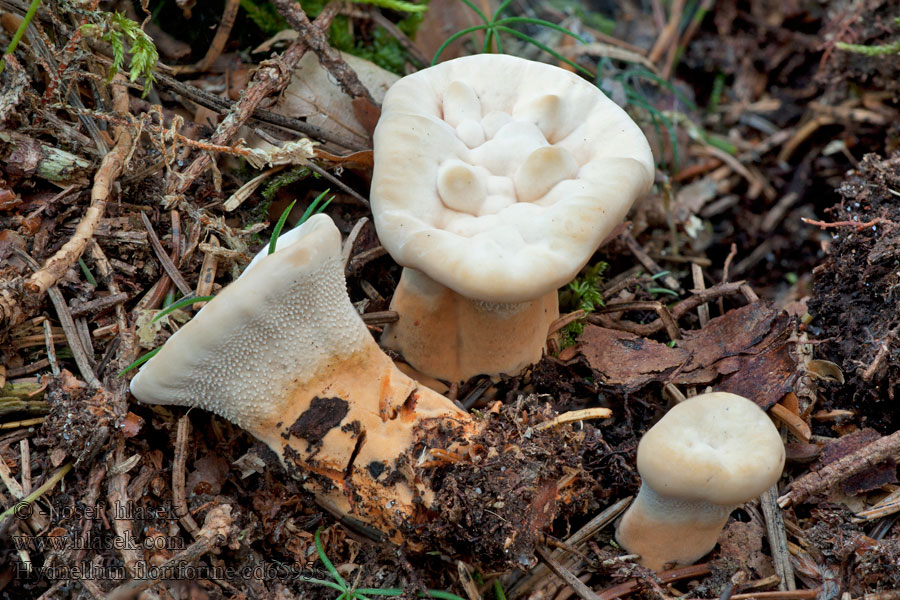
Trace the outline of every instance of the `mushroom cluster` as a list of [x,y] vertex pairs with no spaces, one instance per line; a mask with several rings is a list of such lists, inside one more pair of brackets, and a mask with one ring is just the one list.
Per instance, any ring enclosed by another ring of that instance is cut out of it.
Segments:
[[642,481],[638,495],[617,525],[616,540],[626,550],[640,555],[640,564],[657,571],[667,563],[691,564],[712,550],[731,512],[738,506],[758,496],[777,482],[784,466],[785,452],[780,434],[766,413],[750,400],[732,393],[712,392],[691,398],[675,406],[643,436],[638,447],[637,465]]
[[400,320],[386,328],[381,344],[400,352],[408,363],[426,375],[453,382],[481,374],[515,373],[540,359],[550,323],[558,317],[557,289],[572,280],[608,234],[623,220],[633,201],[651,187],[655,172],[649,144],[638,126],[594,85],[563,69],[506,55],[476,55],[449,61],[405,77],[388,90],[374,137],[374,167],[371,194],[373,218],[382,244],[404,269],[391,304]]
[[[405,269],[391,303],[401,319],[385,331],[383,344],[399,350],[419,372],[456,382],[480,373],[513,373],[541,358],[550,323],[558,317],[557,288],[570,281],[624,216],[635,199],[652,185],[654,170],[649,145],[638,127],[594,86],[561,69],[508,56],[474,56],[451,61],[404,78],[389,90],[375,135],[375,167],[371,194],[374,219],[382,243]],[[375,527],[395,542],[403,539],[403,524],[422,522],[434,498],[428,466],[436,456],[458,455],[481,427],[453,402],[402,374],[376,343],[347,297],[339,231],[327,216],[319,215],[280,237],[273,254],[262,251],[235,282],[225,288],[147,362],[131,382],[132,394],[142,402],[204,408],[232,421],[268,445],[289,472],[334,513]]]

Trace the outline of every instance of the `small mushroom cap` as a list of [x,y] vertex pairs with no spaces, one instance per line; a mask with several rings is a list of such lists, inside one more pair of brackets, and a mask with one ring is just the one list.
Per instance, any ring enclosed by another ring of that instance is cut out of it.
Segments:
[[381,241],[398,264],[418,270],[467,298],[514,304],[534,299],[570,281],[614,227],[622,221],[635,199],[650,189],[654,176],[653,158],[645,136],[629,116],[595,86],[563,69],[506,55],[478,55],[451,60],[403,78],[388,91],[374,136],[375,154],[371,197],[373,216]]
[[131,392],[141,402],[199,407],[213,412],[251,431],[261,422],[272,417],[273,407],[281,406],[292,388],[323,370],[338,359],[359,350],[371,338],[347,297],[341,258],[341,234],[327,215],[314,215],[303,224],[279,238],[276,252],[268,256],[265,248],[237,280],[225,288],[170,339],[131,381]]
[[741,504],[755,497],[773,485],[781,475],[785,459],[784,445],[778,431],[766,413],[750,400],[732,393],[715,392],[695,396],[675,406],[643,436],[638,448],[637,466],[642,479],[657,495],[689,501],[700,500],[728,506]]

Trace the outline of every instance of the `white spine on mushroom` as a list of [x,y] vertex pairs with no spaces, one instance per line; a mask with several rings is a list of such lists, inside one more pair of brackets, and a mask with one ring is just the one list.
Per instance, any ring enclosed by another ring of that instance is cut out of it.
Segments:
[[224,289],[186,325],[178,331],[154,358],[147,362],[131,382],[132,393],[142,402],[199,407],[211,411],[244,428],[250,428],[261,419],[269,418],[273,399],[281,400],[292,382],[301,382],[311,377],[337,358],[348,356],[361,347],[370,336],[347,296],[340,250],[340,234],[327,215],[315,215],[300,227],[282,236],[285,242],[269,257],[265,248],[236,282]]

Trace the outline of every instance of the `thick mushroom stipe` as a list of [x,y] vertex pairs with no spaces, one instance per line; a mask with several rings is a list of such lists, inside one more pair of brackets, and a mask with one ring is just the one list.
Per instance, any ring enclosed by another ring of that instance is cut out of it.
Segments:
[[[401,319],[385,328],[385,342],[399,350],[411,365],[427,375],[451,382],[480,374],[512,373],[540,357],[546,343],[547,325],[559,315],[545,316],[545,310],[556,310],[545,297],[572,280],[615,226],[621,223],[634,200],[651,187],[655,171],[649,146],[638,126],[594,85],[563,69],[506,55],[477,55],[445,62],[401,79],[386,94],[374,139],[374,167],[371,194],[373,216],[381,243],[406,271],[392,306]],[[409,285],[413,277],[445,287],[451,294],[434,293],[416,300],[413,291],[434,285]],[[467,301],[476,305],[444,311],[433,309],[437,297],[444,306],[460,307]],[[503,306],[493,313],[498,324],[490,325],[491,311],[474,307]],[[528,333],[505,339],[491,337],[521,330]],[[454,330],[456,334],[437,336],[429,332]],[[454,324],[430,323],[447,318]]]
[[757,496],[777,482],[784,466],[785,452],[780,434],[767,415],[752,401],[732,393],[714,392],[692,397],[674,407],[643,436],[638,448],[637,467],[643,481],[638,495],[616,527],[616,540],[626,551],[641,555],[639,563],[656,571],[668,564],[685,565],[694,563],[712,550],[733,509]]
[[476,429],[468,414],[443,397],[402,374],[376,344],[346,295],[340,233],[328,217],[319,214],[281,238],[276,253],[258,256],[238,280],[226,287],[164,345],[160,352],[143,366],[131,383],[132,394],[142,402],[205,408],[239,425],[269,446],[288,470],[325,506],[345,516],[375,527],[397,542],[403,525],[412,524],[432,500],[428,474],[418,463],[428,459],[430,448],[450,449],[462,444]]
[[[381,341],[383,346],[403,353],[406,358],[415,357],[416,368],[425,373],[440,372],[447,381],[460,381],[475,373],[489,369],[495,372],[513,374],[540,360],[548,328],[558,315],[558,295],[554,290],[533,301],[514,304],[490,303],[470,300],[435,282],[419,271],[404,269],[391,306],[413,325],[409,327],[387,327]],[[436,339],[454,339],[456,344],[433,344]]]

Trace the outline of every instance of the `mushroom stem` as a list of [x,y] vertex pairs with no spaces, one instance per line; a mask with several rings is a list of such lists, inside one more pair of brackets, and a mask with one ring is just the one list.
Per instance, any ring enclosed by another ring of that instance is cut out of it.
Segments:
[[376,344],[348,298],[341,260],[341,234],[327,216],[318,215],[279,239],[279,248],[273,255],[260,255],[235,282],[223,290],[163,346],[130,383],[132,392],[142,402],[205,408],[243,427],[271,448],[288,471],[332,511],[377,528],[398,543],[433,501],[428,470],[421,467],[433,449],[455,451],[477,430],[472,418],[449,400],[402,374]]
[[534,300],[520,303],[493,303],[466,298],[415,269],[404,268],[390,307],[399,314],[399,321],[386,326],[381,341],[383,346],[400,352],[408,363],[421,373],[450,382],[464,381],[475,375],[516,374],[525,367],[540,360],[545,346],[549,326],[559,316],[557,293],[555,289]]
[[640,555],[640,564],[654,570],[662,570],[666,564],[691,565],[714,548],[731,512],[737,506],[724,506],[702,501],[685,502],[679,499],[667,498],[656,493],[647,484],[642,484],[637,496],[617,526],[616,539],[628,552]]

